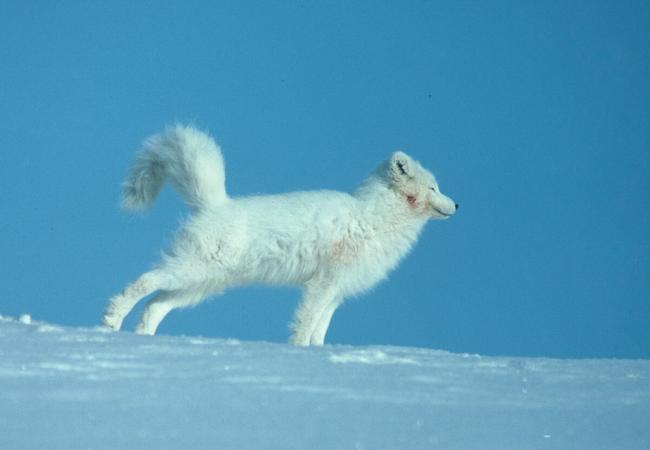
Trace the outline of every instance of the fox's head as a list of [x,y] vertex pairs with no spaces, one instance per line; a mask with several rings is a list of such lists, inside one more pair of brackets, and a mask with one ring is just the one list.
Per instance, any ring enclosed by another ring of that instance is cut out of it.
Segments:
[[441,192],[434,176],[416,161],[403,152],[399,151],[393,153],[387,162],[387,180],[393,190],[398,193],[415,213],[428,216],[435,219],[446,219],[455,213],[460,206]]

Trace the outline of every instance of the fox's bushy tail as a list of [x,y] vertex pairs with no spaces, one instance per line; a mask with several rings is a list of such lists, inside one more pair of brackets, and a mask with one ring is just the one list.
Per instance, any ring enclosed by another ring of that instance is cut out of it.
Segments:
[[164,132],[150,137],[145,141],[123,185],[121,203],[124,210],[139,211],[148,208],[157,197],[165,182],[169,182],[173,186],[192,209],[201,209],[207,206],[215,206],[227,200],[225,185],[225,168],[220,148],[210,136],[190,126],[177,125],[167,127]]

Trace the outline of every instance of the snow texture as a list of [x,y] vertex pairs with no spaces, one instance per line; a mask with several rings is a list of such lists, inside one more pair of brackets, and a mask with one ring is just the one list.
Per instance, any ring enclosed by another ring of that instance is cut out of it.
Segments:
[[300,348],[287,345],[194,337],[146,336],[107,332],[102,329],[69,328],[30,320],[17,320],[0,316],[0,449],[207,448],[236,449],[650,449],[650,360],[563,360],[532,358],[486,357],[415,348],[326,346],[321,348]]

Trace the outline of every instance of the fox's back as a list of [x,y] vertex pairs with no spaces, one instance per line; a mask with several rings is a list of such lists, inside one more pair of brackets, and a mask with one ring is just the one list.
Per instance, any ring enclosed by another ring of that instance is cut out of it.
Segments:
[[258,232],[266,230],[274,233],[289,234],[297,233],[296,238],[318,232],[333,231],[353,218],[357,212],[359,206],[358,201],[347,193],[323,190],[321,191],[302,191],[276,195],[256,196],[234,199],[224,213],[237,215],[241,213]]

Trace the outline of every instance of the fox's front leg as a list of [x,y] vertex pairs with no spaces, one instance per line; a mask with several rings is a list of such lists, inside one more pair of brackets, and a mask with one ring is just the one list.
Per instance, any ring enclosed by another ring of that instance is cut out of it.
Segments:
[[320,346],[324,345],[324,341],[333,315],[335,311],[342,302],[341,298],[335,298],[325,307],[318,320],[310,338],[310,345],[315,345]]
[[294,320],[291,326],[293,333],[289,343],[300,346],[307,346],[311,343],[322,345],[322,342],[311,342],[312,336],[316,330],[322,317],[328,306],[334,302],[337,297],[336,290],[318,283],[312,283],[305,287],[302,299],[294,314]]

